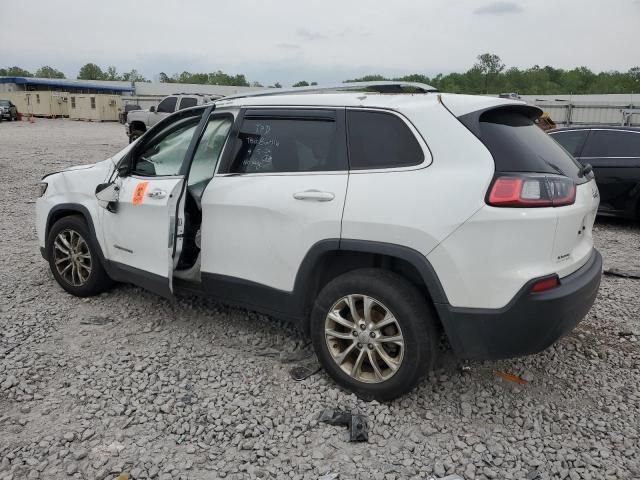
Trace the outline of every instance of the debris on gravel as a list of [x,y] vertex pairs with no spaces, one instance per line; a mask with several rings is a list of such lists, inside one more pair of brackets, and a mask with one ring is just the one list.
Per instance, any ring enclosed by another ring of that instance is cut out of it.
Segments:
[[[45,173],[106,158],[128,143],[122,125],[36,119],[35,123],[3,121],[0,125],[0,225],[2,262],[0,316],[0,479],[245,479],[373,479],[444,478],[456,474],[466,479],[640,479],[640,281],[605,275],[594,307],[577,329],[544,352],[524,358],[492,362],[466,362],[462,372],[448,355],[415,391],[390,403],[366,402],[337,387],[322,371],[298,383],[289,377],[291,365],[311,355],[305,335],[285,323],[260,314],[185,296],[170,302],[127,284],[95,297],[82,299],[68,295],[56,284],[40,254],[33,221],[36,184]],[[640,270],[640,227],[627,221],[598,220],[593,234],[607,268]],[[317,417],[327,404],[368,417],[368,443],[349,443],[342,427],[320,424]],[[507,372],[527,382],[521,385],[496,376],[495,371]]]

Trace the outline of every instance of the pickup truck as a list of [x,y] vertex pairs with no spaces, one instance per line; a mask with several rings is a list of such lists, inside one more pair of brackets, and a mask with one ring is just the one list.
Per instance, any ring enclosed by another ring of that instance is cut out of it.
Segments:
[[129,138],[130,143],[134,141],[146,132],[149,128],[176,111],[209,103],[223,97],[220,95],[208,95],[179,93],[165,97],[156,107],[152,106],[147,110],[134,110],[128,112],[125,127],[126,134]]

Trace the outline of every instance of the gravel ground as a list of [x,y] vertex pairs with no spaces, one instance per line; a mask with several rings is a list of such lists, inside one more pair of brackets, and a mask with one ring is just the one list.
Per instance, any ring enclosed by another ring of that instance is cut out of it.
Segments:
[[[454,472],[468,479],[623,479],[640,478],[640,281],[606,276],[593,309],[578,329],[542,354],[510,361],[470,363],[468,371],[460,372],[450,358],[414,392],[389,404],[367,403],[337,388],[322,371],[299,383],[289,379],[290,360],[309,354],[308,341],[294,329],[262,315],[193,298],[181,298],[172,303],[125,284],[95,298],[79,299],[66,294],[55,282],[39,252],[33,223],[35,186],[42,174],[68,166],[101,160],[127,144],[122,125],[37,119],[36,123],[0,123],[0,221],[2,270],[0,281],[0,479],[111,479],[126,471],[132,479],[285,478],[395,479],[441,477]],[[640,228],[627,222],[610,220],[597,223],[595,237],[607,267],[640,268]],[[326,405],[355,410],[369,417],[370,437],[367,444],[347,443],[346,429],[317,423],[316,417]],[[522,385],[497,377],[495,371],[514,373],[528,382]]]

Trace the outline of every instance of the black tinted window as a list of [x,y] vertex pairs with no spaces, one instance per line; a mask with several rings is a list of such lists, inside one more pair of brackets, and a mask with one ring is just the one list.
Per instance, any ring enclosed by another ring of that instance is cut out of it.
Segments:
[[561,174],[566,176],[581,184],[586,180],[578,175],[581,167],[560,145],[544,132],[529,117],[516,110],[496,109],[483,113],[480,117],[480,138],[491,153],[494,159],[496,171],[505,172],[527,172]]
[[576,131],[559,132],[551,135],[553,139],[559,143],[570,153],[575,157],[579,156],[580,153],[585,140],[588,134],[588,130],[574,130]]
[[196,98],[188,97],[183,97],[181,100],[180,105],[180,109],[182,109],[196,106],[197,104],[197,100]]
[[411,166],[422,163],[424,159],[424,154],[414,135],[403,121],[395,115],[387,113],[366,111],[348,111],[349,148],[350,168],[355,169],[368,169]]
[[177,101],[177,97],[168,97],[163,100],[162,100],[158,106],[157,110],[158,112],[173,113],[175,110],[176,105]]
[[610,130],[592,130],[582,154],[583,157],[640,157],[640,133]]
[[337,122],[326,119],[246,118],[243,122],[238,137],[237,151],[230,169],[234,173],[260,173],[346,170],[344,156],[339,153],[339,143]]

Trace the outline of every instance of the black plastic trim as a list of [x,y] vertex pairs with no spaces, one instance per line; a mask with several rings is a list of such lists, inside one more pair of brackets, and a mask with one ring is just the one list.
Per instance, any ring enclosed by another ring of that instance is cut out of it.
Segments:
[[[54,213],[62,211],[69,212],[72,214],[79,214],[83,216],[89,228],[90,232],[94,239],[98,249],[98,254],[100,258],[100,261],[104,263],[105,258],[100,245],[97,239],[96,231],[94,225],[90,212],[86,207],[80,204],[70,203],[61,203],[63,204],[58,204],[51,208],[48,214],[45,230],[45,242],[48,237],[51,228],[53,224]],[[43,256],[46,260],[46,248]]]
[[361,240],[339,239],[327,239],[314,244],[305,257],[296,275],[293,291],[285,291],[247,280],[229,276],[206,272],[201,273],[203,294],[221,302],[232,304],[269,314],[304,324],[307,319],[308,309],[315,299],[308,296],[308,292],[315,290],[318,271],[322,260],[322,256],[331,251],[372,253],[384,255],[401,259],[413,265],[420,274],[433,301],[437,303],[447,302],[445,293],[433,268],[425,256],[419,252],[407,247],[386,243]]
[[448,303],[447,297],[435,271],[427,258],[421,253],[408,247],[400,245],[374,241],[347,239],[342,239],[340,243],[340,250],[345,251],[353,251],[385,255],[398,258],[406,261],[415,267],[420,274],[428,290],[432,300],[436,303]]
[[276,108],[248,108],[245,112],[245,118],[263,118],[276,119],[299,120],[303,120],[307,119],[314,120],[320,120],[335,121],[337,117],[336,108],[307,109],[301,108]]
[[168,278],[121,263],[109,260],[104,260],[103,265],[108,274],[111,279],[124,283],[131,283],[141,287],[149,291],[169,299],[174,298],[169,286]]

